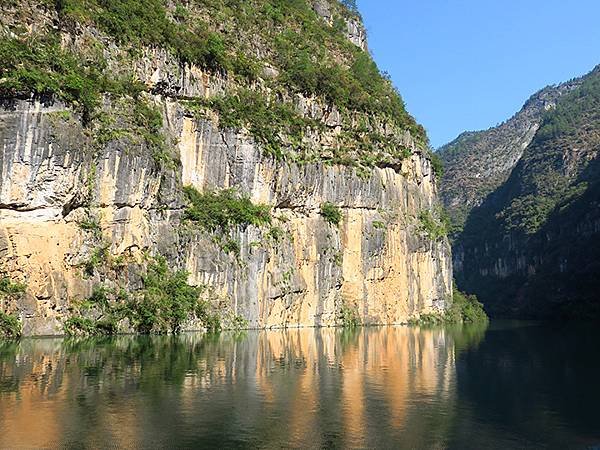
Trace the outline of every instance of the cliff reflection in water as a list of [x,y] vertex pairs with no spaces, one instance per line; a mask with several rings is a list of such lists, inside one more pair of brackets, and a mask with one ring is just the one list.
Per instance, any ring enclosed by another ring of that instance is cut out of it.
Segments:
[[175,337],[121,337],[91,340],[25,340],[18,344],[0,344],[0,446],[63,446],[84,445],[92,447],[117,446],[191,446],[195,445],[236,446],[383,446],[400,441],[408,447],[440,445],[446,442],[456,409],[456,357],[458,352],[478,343],[486,330],[418,329],[417,328],[315,329],[211,335],[191,334]]
[[543,326],[521,323],[493,323],[488,329],[467,327],[454,329],[370,328],[349,331],[329,329],[257,332],[211,336],[192,334],[176,337],[121,337],[99,340],[25,340],[18,344],[0,343],[0,448],[13,447],[153,447],[171,448],[194,447],[345,447],[497,449],[512,448],[592,448],[600,446],[599,331],[598,326]]

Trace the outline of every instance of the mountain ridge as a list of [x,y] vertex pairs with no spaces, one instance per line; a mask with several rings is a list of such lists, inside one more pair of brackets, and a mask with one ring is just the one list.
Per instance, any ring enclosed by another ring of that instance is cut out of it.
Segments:
[[[558,98],[578,86],[584,77],[578,77],[563,83],[544,87],[528,98],[519,111],[510,118],[498,125],[485,130],[465,131],[452,141],[440,147],[436,152],[444,164],[444,173],[441,184],[440,194],[444,203],[449,209],[454,231],[460,230],[470,210],[481,204],[485,197],[504,182],[521,157],[524,150],[533,140],[545,113],[554,107]],[[471,168],[465,177],[461,167],[467,165]]]

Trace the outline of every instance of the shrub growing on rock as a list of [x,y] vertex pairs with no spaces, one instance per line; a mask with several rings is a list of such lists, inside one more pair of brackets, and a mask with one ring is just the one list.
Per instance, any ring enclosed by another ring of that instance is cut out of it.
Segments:
[[244,226],[253,225],[258,226],[271,224],[270,206],[262,204],[254,204],[248,196],[241,195],[233,189],[226,189],[218,192],[214,191],[201,192],[190,186],[185,186],[184,191],[188,200],[188,206],[185,212],[186,219],[197,224],[209,232],[221,231],[227,232],[236,226]]
[[[14,315],[0,310],[0,338],[16,339],[20,337],[22,332],[22,325],[18,318]],[[15,299],[24,293],[26,288],[25,284],[14,282],[8,277],[0,278],[0,299],[3,305],[5,300]]]
[[337,226],[341,223],[342,219],[342,212],[338,206],[330,202],[326,202],[321,205],[320,212],[321,216],[328,222],[333,225]]

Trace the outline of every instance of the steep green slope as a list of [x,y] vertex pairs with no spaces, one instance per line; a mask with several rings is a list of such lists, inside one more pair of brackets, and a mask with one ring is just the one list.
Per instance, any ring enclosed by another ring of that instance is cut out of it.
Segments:
[[[246,127],[263,144],[266,153],[302,162],[319,158],[337,163],[367,167],[391,164],[410,153],[401,133],[406,130],[425,147],[425,132],[405,110],[403,102],[388,78],[381,74],[368,52],[352,43],[347,34],[350,27],[361,27],[353,2],[311,2],[304,0],[199,0],[180,2],[157,0],[138,1],[76,0],[12,0],[5,10],[0,37],[0,98],[26,97],[32,93],[38,96],[58,98],[75,105],[88,123],[93,122],[104,95],[138,98],[147,88],[139,82],[135,73],[145,53],[166,50],[183,65],[192,65],[224,79],[222,91],[207,95],[211,100],[199,102],[195,94],[189,110],[197,114],[221,114],[227,127]],[[311,119],[311,107],[295,95],[313,99],[332,114],[341,114],[347,126],[338,133],[332,151],[310,148],[306,138],[327,128],[327,122]],[[189,95],[176,85],[165,84],[152,87],[152,93],[184,99]]]
[[558,98],[574,89],[582,82],[579,78],[560,85],[545,88],[530,97],[521,110],[510,119],[495,127],[483,131],[465,132],[453,141],[441,147],[438,152],[445,169],[440,192],[443,201],[450,213],[455,233],[461,230],[470,211],[481,204],[486,197],[505,182],[528,146],[535,136],[547,112],[555,107]]
[[598,316],[600,303],[598,298],[600,258],[599,248],[600,218],[600,163],[597,156],[600,146],[600,70],[596,69],[584,78],[579,86],[560,97],[555,108],[544,114],[539,130],[505,183],[485,199],[480,207],[473,209],[455,243],[456,277],[461,288],[477,293],[492,312],[501,315],[524,315],[533,317],[565,315]]

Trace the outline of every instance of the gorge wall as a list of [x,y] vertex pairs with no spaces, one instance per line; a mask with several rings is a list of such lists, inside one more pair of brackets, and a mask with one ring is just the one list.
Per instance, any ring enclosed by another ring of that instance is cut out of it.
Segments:
[[600,281],[598,234],[600,230],[598,144],[598,111],[600,95],[600,72],[597,67],[591,73],[563,84],[546,88],[533,96],[519,113],[499,127],[481,132],[466,134],[440,150],[440,156],[449,168],[442,190],[442,197],[448,209],[453,212],[456,231],[453,244],[454,268],[459,288],[477,294],[493,315],[532,318],[599,317],[600,307],[597,296]]
[[[120,12],[107,3],[97,2],[98,17],[85,15],[85,3],[15,2],[3,7],[3,53],[12,55],[2,67],[0,125],[0,275],[27,286],[23,295],[2,297],[2,309],[20,318],[26,335],[59,335],[76,302],[89,298],[97,287],[134,292],[142,287],[146,258],[163,255],[171,268],[187,270],[189,283],[204,287],[207,300],[226,324],[242,319],[248,327],[337,326],[349,315],[366,324],[394,324],[448,308],[452,287],[451,253],[446,238],[430,235],[419,219],[425,210],[435,217],[438,205],[436,183],[422,131],[406,113],[392,86],[377,73],[378,84],[366,85],[376,69],[366,51],[363,28],[358,18],[334,1],[283,7],[279,2],[247,2],[241,15],[210,1],[183,5],[156,3],[164,33],[129,48],[113,29]],[[269,205],[269,224],[241,223],[231,228],[212,230],[194,223],[185,215],[189,204],[184,185],[203,193],[233,192],[257,205]],[[316,66],[318,84],[295,85],[299,77],[314,73],[304,65],[315,63],[266,34],[250,43],[244,36],[254,31],[260,20],[293,30],[299,19],[310,25],[305,41],[317,45],[325,32],[325,64]],[[193,49],[212,49],[190,57],[176,39],[203,39]],[[331,204],[342,213],[339,224],[327,219],[322,206]],[[191,18],[203,20],[206,28],[187,35]],[[352,104],[339,94],[347,88],[364,103]],[[221,41],[230,28],[239,32],[235,42]],[[349,82],[333,86],[327,70]],[[225,50],[231,43],[245,51],[232,54]],[[139,28],[131,36],[145,36],[148,30]]]

